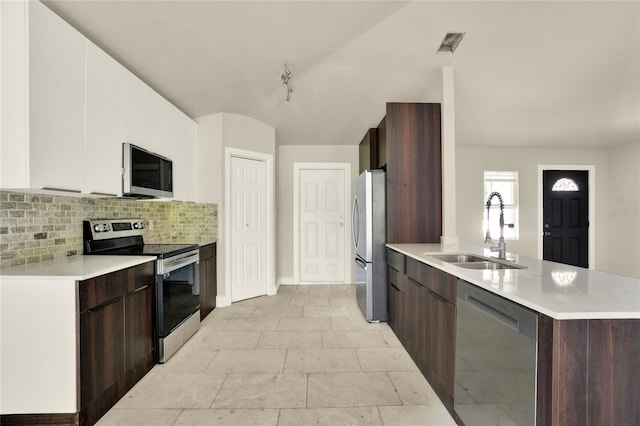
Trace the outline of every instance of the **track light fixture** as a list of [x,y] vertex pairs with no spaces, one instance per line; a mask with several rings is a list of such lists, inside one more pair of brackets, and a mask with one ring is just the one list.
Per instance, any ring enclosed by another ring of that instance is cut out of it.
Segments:
[[293,90],[290,86],[289,83],[292,78],[292,74],[290,70],[287,67],[286,62],[284,65],[284,72],[281,76],[283,83],[286,87],[287,94],[286,97],[286,101],[290,101]]

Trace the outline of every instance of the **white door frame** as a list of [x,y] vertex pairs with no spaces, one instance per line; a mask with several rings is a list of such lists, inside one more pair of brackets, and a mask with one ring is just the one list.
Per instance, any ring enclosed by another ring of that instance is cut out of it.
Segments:
[[588,216],[589,225],[588,234],[588,255],[589,269],[596,269],[595,258],[595,230],[596,226],[595,199],[596,194],[595,189],[595,165],[545,165],[538,165],[538,206],[537,210],[538,224],[537,233],[538,259],[543,259],[543,236],[542,232],[543,226],[543,172],[546,170],[565,170],[588,171]]
[[275,277],[275,247],[274,178],[273,155],[269,154],[226,147],[225,152],[224,185],[224,255],[224,275],[225,291],[221,306],[227,306],[231,304],[231,251],[231,157],[237,157],[264,162],[266,171],[266,197],[265,201],[266,239],[265,255],[266,275],[265,279],[266,285],[266,294],[273,295],[277,293],[277,289]]
[[344,219],[345,229],[345,277],[344,284],[350,284],[352,280],[349,265],[351,265],[352,252],[350,235],[351,235],[350,207],[351,203],[351,164],[334,162],[328,163],[295,162],[293,165],[294,169],[293,196],[293,230],[294,282],[300,284],[308,284],[300,282],[300,219],[299,215],[300,205],[299,189],[300,187],[300,171],[309,169],[312,170],[343,170],[345,179],[344,198],[345,215]]

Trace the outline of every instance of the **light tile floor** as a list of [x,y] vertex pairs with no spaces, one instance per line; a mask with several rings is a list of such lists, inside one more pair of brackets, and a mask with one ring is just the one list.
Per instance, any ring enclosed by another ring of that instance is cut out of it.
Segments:
[[386,323],[368,324],[356,305],[354,287],[347,285],[280,286],[278,295],[260,297],[236,303],[229,307],[216,309],[202,322],[200,330],[165,364],[157,365],[99,421],[98,425],[306,425],[456,425],[449,414]]

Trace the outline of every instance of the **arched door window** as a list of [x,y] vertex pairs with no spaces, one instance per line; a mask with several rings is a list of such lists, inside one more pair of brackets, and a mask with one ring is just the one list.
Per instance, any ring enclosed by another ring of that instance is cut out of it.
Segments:
[[561,178],[556,181],[552,187],[552,191],[579,191],[579,187],[578,186],[572,179],[565,178]]

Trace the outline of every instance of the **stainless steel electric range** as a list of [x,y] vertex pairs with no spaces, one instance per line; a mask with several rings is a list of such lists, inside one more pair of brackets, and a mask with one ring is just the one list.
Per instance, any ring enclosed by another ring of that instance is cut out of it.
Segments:
[[162,363],[166,361],[198,330],[200,321],[199,308],[199,246],[194,244],[144,244],[142,233],[146,226],[142,219],[116,219],[114,220],[87,220],[83,222],[84,254],[91,255],[139,255],[156,256],[155,313],[155,346],[154,350],[156,362]]

